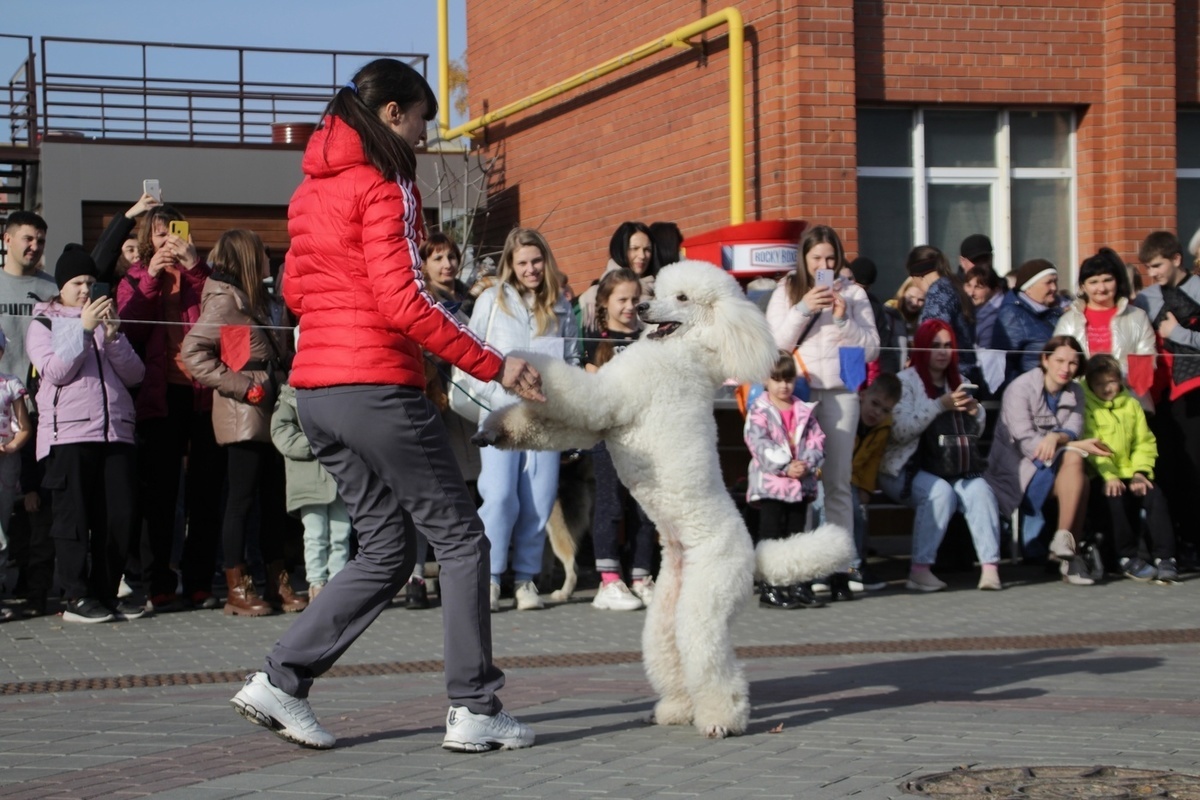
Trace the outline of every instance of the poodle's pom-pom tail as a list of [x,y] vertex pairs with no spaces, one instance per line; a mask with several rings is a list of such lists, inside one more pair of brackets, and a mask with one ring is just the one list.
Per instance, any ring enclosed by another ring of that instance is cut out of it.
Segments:
[[771,585],[787,585],[814,580],[847,569],[856,557],[856,552],[851,534],[842,527],[826,523],[810,533],[800,533],[781,540],[767,540],[759,542],[756,548],[756,578]]

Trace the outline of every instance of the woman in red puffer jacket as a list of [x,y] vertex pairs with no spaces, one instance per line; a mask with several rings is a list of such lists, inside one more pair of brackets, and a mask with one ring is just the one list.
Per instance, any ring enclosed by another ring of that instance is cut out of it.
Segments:
[[492,663],[488,584],[489,549],[482,525],[457,466],[439,413],[426,396],[422,348],[484,381],[494,380],[530,399],[541,399],[539,374],[525,362],[490,349],[424,291],[418,249],[423,235],[414,150],[438,108],[432,90],[416,70],[396,60],[380,59],[365,65],[335,96],[303,156],[304,179],[289,207],[290,246],[282,286],[285,302],[300,319],[300,345],[289,382],[296,388],[298,414],[315,456],[336,481],[358,537],[359,552],[328,584],[272,649],[263,672],[254,673],[232,702],[241,715],[300,745],[321,748],[333,747],[335,737],[320,726],[305,698],[314,678],[328,670],[405,584],[413,568],[417,530],[425,534],[439,561],[445,637],[444,670],[451,704],[443,747],[466,752],[531,746],[533,732],[507,715],[496,695],[505,677]]

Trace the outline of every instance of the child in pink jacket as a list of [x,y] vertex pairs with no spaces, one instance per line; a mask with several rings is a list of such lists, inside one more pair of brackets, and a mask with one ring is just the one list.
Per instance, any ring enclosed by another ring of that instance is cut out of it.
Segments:
[[[824,460],[824,434],[815,415],[816,403],[808,403],[795,398],[794,392],[798,371],[792,355],[782,349],[765,389],[748,408],[743,436],[752,455],[748,473],[747,501],[759,507],[759,539],[781,539],[804,530],[809,502],[816,497],[820,470]],[[813,595],[810,586],[801,584],[793,587],[763,585],[760,597],[761,604],[778,608],[817,607],[821,605]]]

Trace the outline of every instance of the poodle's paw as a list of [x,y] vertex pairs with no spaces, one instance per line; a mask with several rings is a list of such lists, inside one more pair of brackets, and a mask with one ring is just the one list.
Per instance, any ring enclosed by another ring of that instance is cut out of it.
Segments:
[[732,735],[740,735],[740,731],[734,732],[723,726],[714,724],[706,726],[700,728],[701,733],[707,738],[712,739],[721,739],[726,738]]
[[677,698],[663,698],[656,703],[651,720],[655,725],[687,725],[692,723],[693,719],[692,705],[690,699],[683,697]]
[[571,598],[571,593],[560,589],[553,592],[548,596],[550,601],[558,603],[566,602]]
[[748,694],[737,692],[713,707],[707,707],[702,703],[697,704],[694,722],[697,729],[707,738],[724,738],[743,734],[748,726],[750,709]]

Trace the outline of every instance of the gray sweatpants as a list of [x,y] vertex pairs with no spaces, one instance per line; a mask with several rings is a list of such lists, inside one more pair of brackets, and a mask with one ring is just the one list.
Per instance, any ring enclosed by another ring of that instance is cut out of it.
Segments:
[[450,702],[481,714],[495,714],[503,707],[495,694],[504,684],[504,674],[493,665],[489,604],[489,544],[450,447],[443,421],[422,392],[414,387],[351,385],[296,392],[299,416],[317,459],[335,479],[358,537],[359,551],[343,570],[337,573],[268,654],[265,670],[273,684],[293,696],[306,697],[314,678],[327,671],[397,594],[412,572],[417,530],[426,536],[440,565],[439,584],[443,611],[445,676]]

